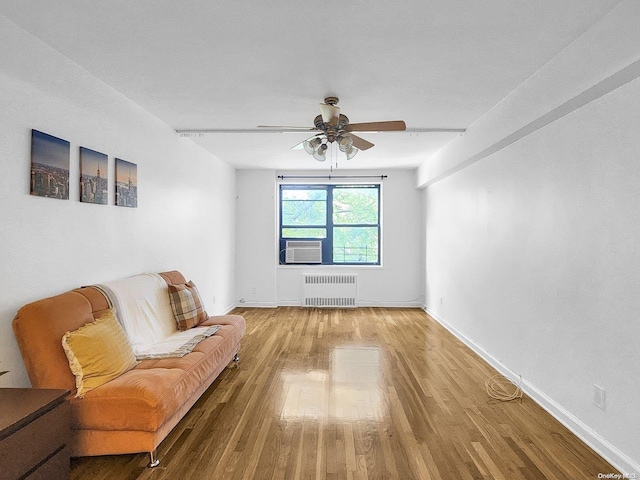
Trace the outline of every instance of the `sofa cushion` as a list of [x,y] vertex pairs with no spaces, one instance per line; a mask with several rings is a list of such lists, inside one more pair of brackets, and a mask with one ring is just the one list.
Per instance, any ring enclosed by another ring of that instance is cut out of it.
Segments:
[[64,335],[62,339],[62,345],[69,362],[70,368],[76,379],[77,397],[83,397],[85,393],[119,376],[135,367],[137,363],[135,356],[126,335],[115,316],[113,310],[107,310],[104,314],[94,321]]
[[208,316],[202,304],[197,288],[193,282],[191,281],[185,284],[168,285],[169,297],[174,316],[179,330],[186,330],[195,326],[207,320]]
[[209,386],[227,364],[234,351],[234,346],[224,338],[215,335],[200,342],[198,350],[179,358],[142,360],[138,366],[110,382],[89,392],[83,399],[75,399],[71,402],[72,414],[71,428],[75,429],[156,431],[186,402],[204,385]]

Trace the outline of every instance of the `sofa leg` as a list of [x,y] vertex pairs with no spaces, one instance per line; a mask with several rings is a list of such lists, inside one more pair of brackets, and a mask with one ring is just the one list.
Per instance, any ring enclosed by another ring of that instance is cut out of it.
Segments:
[[155,451],[149,452],[150,458],[150,462],[148,465],[149,468],[157,467],[160,463],[159,459],[157,457],[157,450],[153,450]]

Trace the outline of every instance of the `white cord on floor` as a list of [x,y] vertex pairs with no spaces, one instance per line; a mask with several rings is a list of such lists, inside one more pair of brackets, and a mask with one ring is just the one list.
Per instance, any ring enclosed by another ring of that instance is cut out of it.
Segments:
[[[499,374],[496,374],[486,380],[485,385],[487,392],[490,397],[500,401],[511,401],[520,398],[522,400],[523,392],[519,384],[510,395],[505,387],[509,385],[514,386],[514,384],[503,377]],[[497,380],[499,376],[500,380]]]

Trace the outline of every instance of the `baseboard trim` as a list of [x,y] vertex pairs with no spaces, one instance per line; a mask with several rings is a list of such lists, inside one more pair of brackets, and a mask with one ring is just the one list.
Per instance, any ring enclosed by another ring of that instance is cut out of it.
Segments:
[[302,302],[300,301],[281,301],[276,303],[276,307],[300,307],[302,306]]
[[275,303],[271,302],[255,302],[243,301],[245,302],[240,302],[235,304],[236,309],[237,308],[246,308],[244,307],[251,308],[276,308],[279,306]]
[[231,311],[237,307],[237,303],[233,303],[226,306],[220,310],[216,310],[212,312],[211,310],[208,310],[209,314],[213,316],[226,315],[230,313]]
[[[418,302],[371,302],[359,301],[357,307],[370,307],[393,308],[423,308],[422,304]],[[243,302],[245,303],[235,305],[239,307],[275,308],[280,307],[299,307],[303,306],[301,301],[282,301],[278,303],[250,302]],[[321,308],[342,308],[340,307],[318,307]]]
[[423,306],[418,302],[379,302],[361,301],[358,303],[358,307],[370,307],[393,308],[420,308]]
[[[504,376],[515,384],[520,383],[522,390],[535,402],[573,433],[591,448],[628,478],[631,474],[640,475],[640,465],[622,452],[579,419],[556,402],[542,391],[488,353],[487,351],[464,333],[457,329],[426,305],[421,306],[424,311]],[[605,474],[610,472],[601,472]]]

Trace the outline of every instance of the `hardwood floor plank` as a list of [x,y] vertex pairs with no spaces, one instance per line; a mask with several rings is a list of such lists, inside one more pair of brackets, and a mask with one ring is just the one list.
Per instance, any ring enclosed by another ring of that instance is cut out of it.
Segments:
[[71,479],[128,479],[132,480],[183,479],[280,479],[409,479],[538,479],[597,478],[597,474],[616,471],[528,397],[507,404],[489,398],[483,383],[496,371],[421,310],[396,308],[325,309],[282,307],[275,309],[242,308],[235,311],[248,319],[239,367],[225,370],[159,447],[160,467],[147,469],[147,454],[72,459]]

